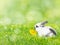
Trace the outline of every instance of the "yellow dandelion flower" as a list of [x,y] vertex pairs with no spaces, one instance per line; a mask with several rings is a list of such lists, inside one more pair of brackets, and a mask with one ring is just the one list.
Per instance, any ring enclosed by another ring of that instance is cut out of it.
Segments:
[[36,35],[36,31],[32,29],[29,30],[29,31],[31,35]]

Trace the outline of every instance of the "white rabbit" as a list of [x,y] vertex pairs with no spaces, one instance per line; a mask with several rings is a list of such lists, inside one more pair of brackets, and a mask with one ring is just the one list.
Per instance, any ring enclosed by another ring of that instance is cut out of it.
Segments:
[[45,26],[46,23],[48,23],[48,21],[43,21],[45,22],[37,23],[35,26],[35,28],[38,34],[38,35],[42,37],[43,36],[47,37],[51,37],[56,35],[56,31],[51,27],[49,26]]

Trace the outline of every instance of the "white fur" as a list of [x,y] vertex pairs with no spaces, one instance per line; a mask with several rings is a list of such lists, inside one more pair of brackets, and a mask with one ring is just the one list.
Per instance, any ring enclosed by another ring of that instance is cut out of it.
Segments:
[[[40,37],[48,35],[50,37],[52,37],[54,35],[53,32],[50,31],[49,28],[53,29],[51,28],[53,27],[48,26],[40,27],[43,25],[39,25],[42,23],[38,23],[38,24],[35,25],[35,28],[39,36],[42,36]],[[38,26],[36,29],[36,25]]]

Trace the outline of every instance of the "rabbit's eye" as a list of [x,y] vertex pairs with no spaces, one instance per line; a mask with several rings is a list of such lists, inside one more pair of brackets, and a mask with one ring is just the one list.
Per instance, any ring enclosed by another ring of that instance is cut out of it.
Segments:
[[36,25],[36,28],[40,27]]

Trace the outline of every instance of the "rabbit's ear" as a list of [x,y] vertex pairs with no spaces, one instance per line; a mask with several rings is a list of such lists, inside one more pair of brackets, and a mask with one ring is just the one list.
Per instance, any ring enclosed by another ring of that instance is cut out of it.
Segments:
[[42,25],[46,25],[44,24],[48,23],[48,21],[44,21],[40,24]]
[[52,31],[55,36],[56,34],[55,30],[50,28],[49,31],[50,29],[51,33]]

